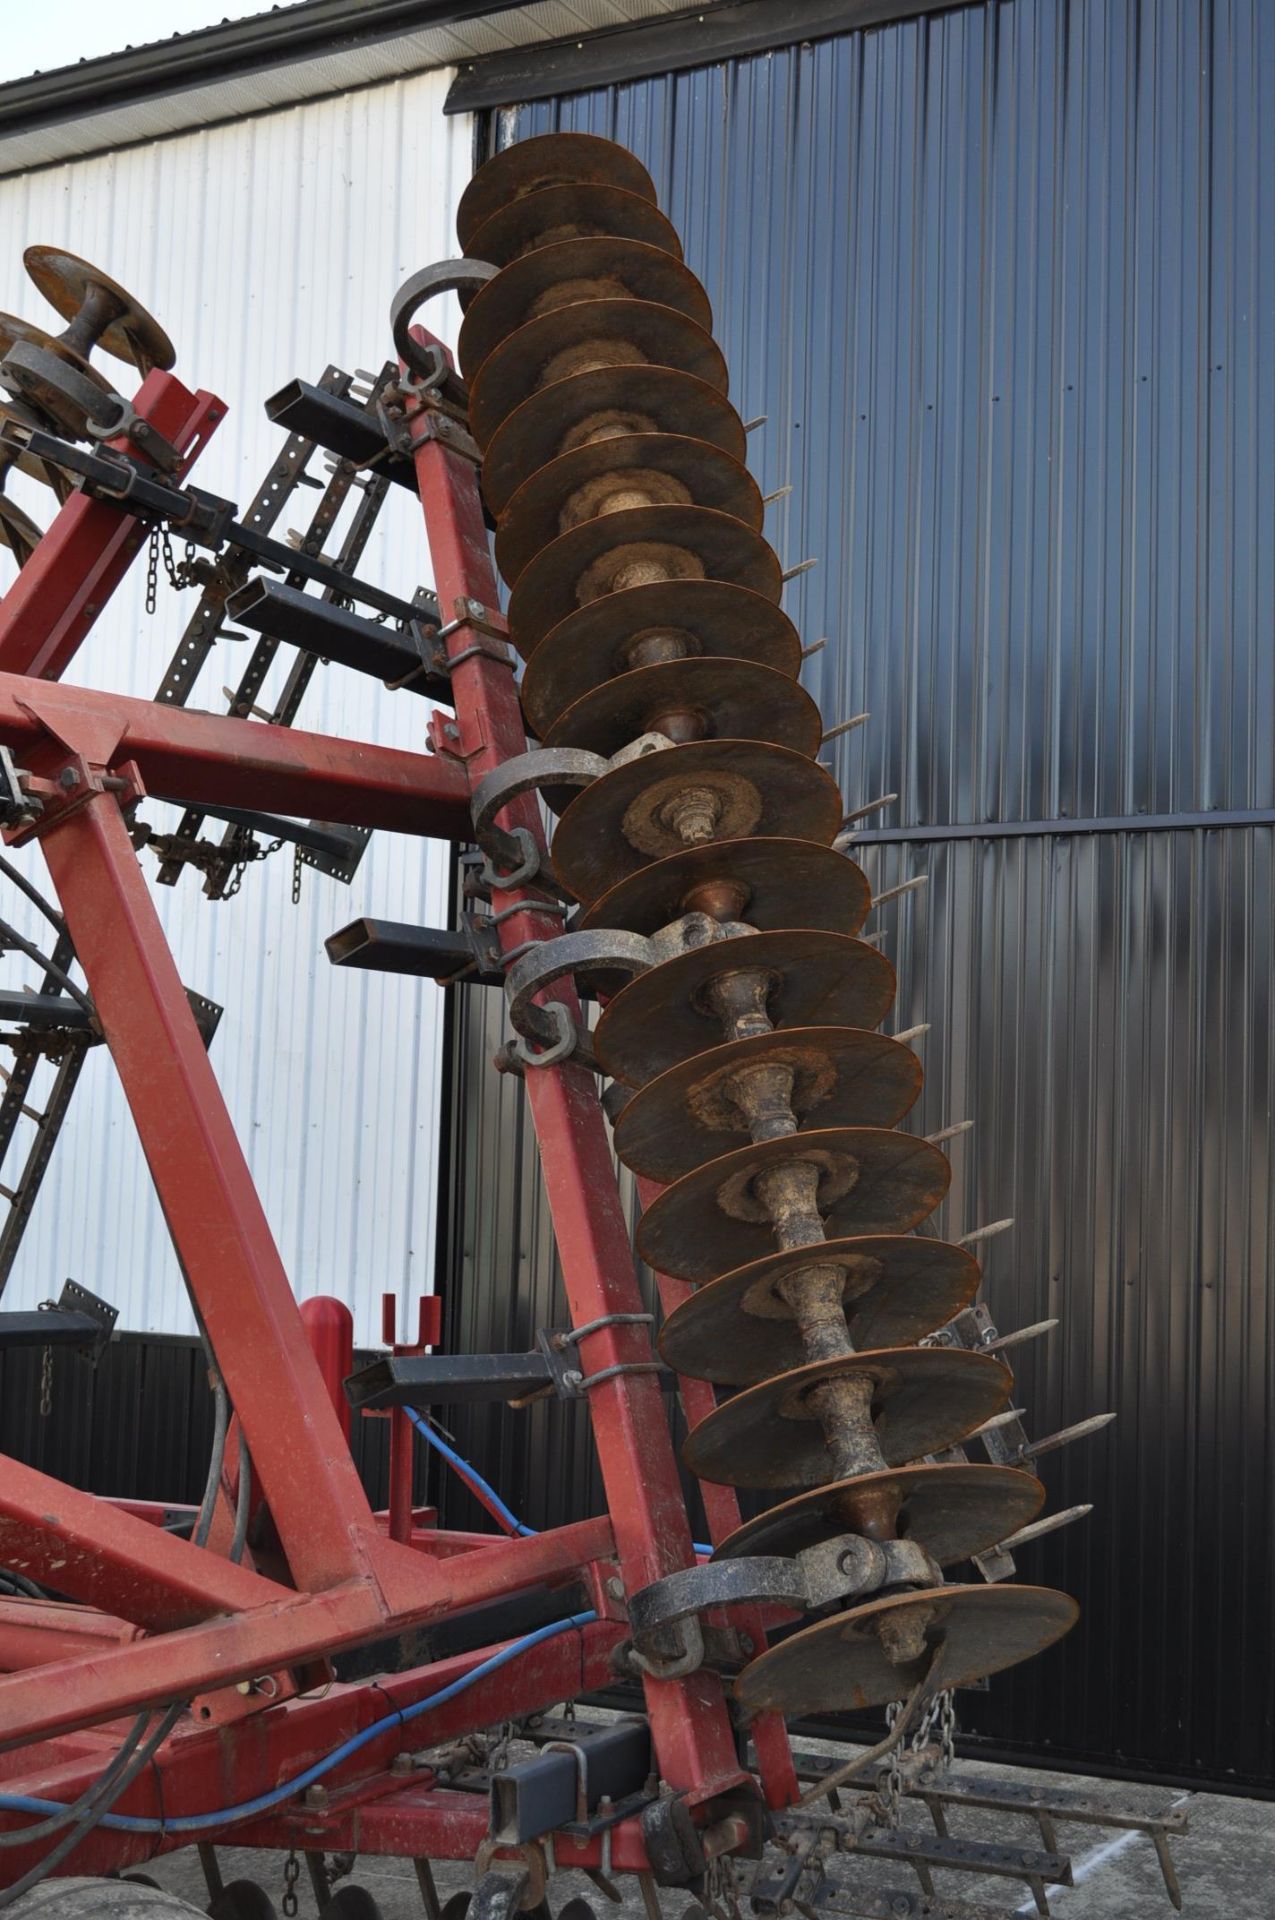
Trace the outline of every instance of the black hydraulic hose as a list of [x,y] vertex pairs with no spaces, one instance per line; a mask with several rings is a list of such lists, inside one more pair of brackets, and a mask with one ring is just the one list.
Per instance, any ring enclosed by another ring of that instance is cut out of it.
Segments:
[[66,931],[64,918],[14,864],[0,856],[0,870],[36,907],[60,936]]
[[211,1529],[224,1461],[230,1414],[228,1393],[218,1372],[214,1375],[213,1388],[215,1398],[214,1417],[214,1432],[207,1479],[192,1537],[194,1544],[203,1547],[206,1543]]
[[92,1017],[96,1019],[96,1010],[90,997],[59,967],[32,942],[28,940],[6,921],[0,919],[0,943],[23,953],[41,967]]
[[92,1802],[80,1815],[76,1823],[27,1874],[0,1893],[0,1909],[8,1907],[24,1893],[42,1882],[90,1833],[153,1758],[185,1710],[186,1702],[177,1702],[169,1707],[143,1745],[131,1754],[122,1771],[109,1781],[104,1774],[94,1785]]

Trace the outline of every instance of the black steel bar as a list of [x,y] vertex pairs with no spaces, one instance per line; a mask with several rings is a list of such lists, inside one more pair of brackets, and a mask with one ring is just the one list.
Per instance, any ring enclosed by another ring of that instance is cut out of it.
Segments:
[[539,1352],[512,1354],[460,1355],[384,1355],[351,1375],[345,1382],[346,1397],[355,1410],[371,1410],[395,1406],[429,1407],[437,1405],[518,1399],[552,1385],[548,1364]]
[[335,966],[400,974],[439,980],[461,974],[474,984],[503,985],[503,972],[497,965],[487,969],[475,963],[474,949],[466,933],[362,917],[327,938],[325,945],[330,962]]
[[[264,836],[281,839],[332,859],[343,859],[349,856],[352,835],[358,834],[360,829],[344,829],[336,825],[321,824],[262,812],[223,806],[202,808],[204,817],[249,830]],[[179,799],[173,804],[183,804]]]
[[28,1347],[90,1347],[101,1337],[101,1323],[86,1314],[58,1309],[36,1311],[16,1311],[0,1313],[0,1351]]
[[632,1719],[606,1726],[580,1727],[557,1749],[548,1750],[492,1776],[490,1785],[491,1833],[496,1841],[509,1845],[522,1844],[593,1814],[604,1796],[614,1803],[642,1791],[651,1770],[650,1730],[647,1721]]
[[415,470],[411,460],[392,451],[376,418],[346,399],[298,378],[293,380],[265,401],[265,411],[269,421],[305,435],[331,452],[360,466],[376,465],[377,471],[390,481],[416,492]]
[[451,705],[451,687],[446,675],[426,665],[420,647],[409,634],[361,617],[342,607],[272,579],[257,576],[228,598],[227,609],[231,619],[247,628],[384,681],[404,681],[406,689]]
[[92,1023],[88,1010],[69,997],[45,993],[33,994],[10,988],[0,988],[0,1021],[10,1021],[29,1028],[42,1029],[63,1029],[79,1033],[91,1031]]

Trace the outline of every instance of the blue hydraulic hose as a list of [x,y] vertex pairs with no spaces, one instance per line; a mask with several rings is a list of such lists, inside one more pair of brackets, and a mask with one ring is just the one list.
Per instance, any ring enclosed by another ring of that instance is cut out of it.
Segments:
[[537,1531],[521,1523],[482,1475],[447,1443],[438,1432],[413,1409],[409,1407],[405,1410],[417,1431],[453,1468],[462,1480],[482,1496],[513,1533],[521,1537],[533,1537]]
[[[439,1433],[411,1407],[405,1409],[418,1432],[453,1468],[462,1480],[486,1499],[505,1522],[513,1533],[521,1537],[533,1537],[538,1531],[520,1522],[497,1493],[476,1469],[445,1442]],[[710,1545],[693,1542],[694,1552],[710,1557],[714,1549]]]
[[[290,1781],[248,1802],[207,1813],[164,1819],[118,1814],[105,1814],[99,1824],[110,1829],[135,1833],[158,1834],[203,1831],[261,1815],[311,1785],[381,1735],[398,1726],[404,1726],[450,1700],[480,1680],[504,1667],[529,1649],[568,1630],[586,1627],[598,1618],[593,1611],[583,1612],[534,1630],[509,1645],[435,1693],[411,1705],[391,1712],[357,1733]],[[0,1794],[0,1811],[45,1814],[65,1811],[65,1803],[19,1794]]]

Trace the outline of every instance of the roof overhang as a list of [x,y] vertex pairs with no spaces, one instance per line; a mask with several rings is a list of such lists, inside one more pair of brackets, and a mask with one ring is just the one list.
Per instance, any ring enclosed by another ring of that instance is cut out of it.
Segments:
[[582,16],[596,28],[667,15],[686,0],[489,0],[307,0],[0,86],[0,174],[11,174],[115,149],[436,68],[465,65],[577,34]]

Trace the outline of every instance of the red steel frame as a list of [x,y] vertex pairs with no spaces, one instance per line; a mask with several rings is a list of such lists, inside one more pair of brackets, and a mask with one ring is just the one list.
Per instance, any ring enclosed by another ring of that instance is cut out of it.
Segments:
[[[113,1722],[153,1703],[192,1699],[195,1711],[121,1802],[119,1812],[201,1812],[241,1802],[287,1779],[396,1704],[422,1700],[485,1654],[319,1692],[326,1656],[546,1582],[587,1581],[598,1620],[540,1645],[422,1721],[417,1747],[608,1683],[625,1626],[624,1595],[693,1562],[690,1532],[659,1386],[649,1373],[618,1373],[589,1394],[608,1515],[528,1538],[447,1534],[419,1524],[399,1483],[391,1517],[374,1515],[354,1469],[340,1407],[341,1329],[314,1312],[311,1345],[128,835],[125,812],[146,791],[191,802],[226,803],[455,840],[470,837],[469,793],[488,771],[526,746],[513,675],[480,640],[498,595],[474,472],[418,405],[408,418],[439,603],[458,617],[450,637],[456,722],[431,721],[432,754],[413,754],[54,684],[142,543],[144,529],[118,508],[73,496],[0,606],[0,734],[45,805],[37,822],[9,838],[39,838],[199,1314],[236,1411],[281,1551],[268,1572],[207,1549],[163,1531],[147,1509],[88,1496],[0,1456],[0,1562],[51,1583],[77,1606],[3,1602],[0,1606],[0,1778],[4,1790],[68,1800],[95,1777],[120,1738]],[[596,1085],[587,1070],[570,1062],[526,1073],[573,1325],[642,1308]],[[335,1846],[435,1857],[471,1857],[486,1830],[482,1803],[388,1770],[403,1737],[388,1734],[343,1766],[321,1809],[294,1803],[227,1833],[237,1844]],[[752,1781],[739,1767],[721,1679],[707,1668],[682,1679],[644,1681],[660,1775],[708,1824]],[[152,373],[134,403],[192,459],[225,410],[215,397]],[[185,1840],[99,1830],[67,1860],[67,1871],[111,1871]],[[782,1805],[797,1792],[783,1724],[770,1716],[754,1726],[766,1799]],[[582,1341],[587,1373],[651,1357],[645,1327],[611,1324]],[[560,931],[526,887],[501,895],[505,948]],[[639,1826],[628,1821],[611,1836],[615,1868],[645,1865]],[[714,1540],[739,1522],[734,1494],[710,1487],[705,1497]],[[500,823],[542,836],[531,798],[512,803]],[[711,1405],[711,1389],[686,1380],[682,1400],[692,1423]],[[32,1865],[40,1847],[0,1855],[10,1878]],[[595,1846],[565,1854],[569,1864],[599,1864]],[[733,1622],[760,1640],[762,1620],[749,1612]],[[575,1011],[573,990],[560,983],[551,993]],[[686,1289],[661,1279],[666,1307]],[[273,1705],[251,1686],[271,1675]]]

